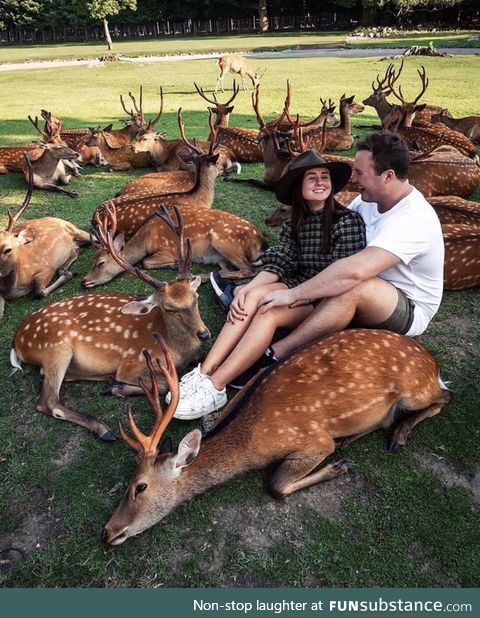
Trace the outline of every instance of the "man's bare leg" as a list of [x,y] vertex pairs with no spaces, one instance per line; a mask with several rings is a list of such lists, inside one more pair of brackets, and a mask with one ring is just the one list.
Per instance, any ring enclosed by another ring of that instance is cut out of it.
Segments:
[[347,292],[338,296],[324,299],[305,321],[283,339],[273,344],[272,348],[276,357],[282,359],[298,349],[324,336],[346,328],[354,317],[358,319],[367,326],[382,323],[392,314],[398,304],[398,293],[396,288],[391,284],[379,278],[375,277],[356,286]]

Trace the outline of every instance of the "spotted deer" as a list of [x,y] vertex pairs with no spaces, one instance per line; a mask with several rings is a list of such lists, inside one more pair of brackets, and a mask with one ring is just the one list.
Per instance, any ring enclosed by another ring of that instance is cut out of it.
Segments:
[[[251,277],[256,273],[252,263],[257,261],[267,246],[264,236],[253,224],[230,213],[214,209],[205,209],[187,205],[181,209],[181,214],[176,206],[165,209],[157,210],[126,242],[123,234],[116,234],[116,218],[114,206],[107,206],[103,216],[97,219],[98,223],[105,230],[110,228],[113,239],[113,246],[123,261],[133,265],[141,261],[144,268],[176,268],[178,259],[176,250],[178,229],[191,240],[192,262],[220,264],[222,276],[236,280]],[[90,288],[108,282],[123,271],[123,267],[107,249],[99,247],[94,265],[82,280],[83,287]],[[171,222],[176,219],[178,223],[173,228]]]
[[230,72],[235,73],[240,75],[243,89],[248,90],[245,81],[245,77],[249,77],[252,82],[253,88],[257,87],[265,71],[261,72],[258,68],[255,72],[243,56],[227,54],[222,56],[218,59],[218,63],[220,70],[220,75],[216,82],[215,92],[219,91],[217,86],[221,85],[222,92],[224,92],[224,87],[223,83],[225,75]]
[[195,87],[199,95],[210,104],[209,111],[216,115],[215,126],[217,139],[219,143],[225,145],[233,152],[240,163],[252,163],[261,162],[263,159],[261,150],[258,144],[258,130],[249,128],[229,127],[229,117],[234,108],[231,104],[239,92],[239,88],[234,81],[233,94],[225,103],[220,103],[214,93],[213,100],[207,97],[203,89],[195,83]]
[[480,116],[471,116],[455,119],[447,115],[448,110],[442,109],[439,113],[432,116],[431,121],[434,124],[442,124],[450,128],[463,134],[475,144],[480,144]]
[[428,200],[435,210],[442,224],[449,224],[453,223],[465,224],[475,226],[480,226],[480,202],[466,200],[457,196],[447,195],[449,196],[429,197]]
[[[22,223],[17,223],[29,206],[33,189],[33,172],[28,161],[27,163],[30,173],[27,193],[22,205],[15,214],[8,213],[8,223],[5,229],[0,231],[0,317],[3,315],[5,300],[11,300],[31,294],[36,297],[46,297],[74,275],[67,269],[77,258],[80,253],[82,244],[89,244],[90,235],[67,221],[51,217],[36,218]],[[51,283],[57,272],[59,276],[55,282]]]
[[152,161],[149,153],[139,153],[135,152],[131,144],[118,146],[114,140],[112,140],[110,135],[113,125],[111,124],[102,129],[100,127],[94,128],[90,128],[90,135],[84,142],[87,147],[98,147],[102,156],[108,162],[110,171],[127,171],[140,168],[152,167]]
[[295,353],[286,360],[267,369],[247,385],[225,408],[222,420],[203,438],[199,429],[195,429],[184,436],[175,450],[169,441],[162,438],[174,414],[179,398],[179,387],[174,365],[164,346],[153,357],[160,355],[167,360],[160,363],[151,361],[151,347],[145,357],[152,377],[161,368],[173,394],[164,413],[155,389],[143,387],[156,417],[149,435],[140,432],[130,409],[128,416],[130,434],[122,428],[121,437],[137,454],[137,467],[122,499],[102,531],[102,541],[114,547],[156,524],[179,506],[205,491],[247,471],[275,466],[269,483],[274,496],[284,498],[297,491],[343,475],[351,469],[353,462],[341,457],[325,463],[326,458],[353,440],[378,429],[393,427],[389,448],[393,454],[400,451],[414,427],[423,420],[438,415],[452,397],[441,380],[437,361],[420,343],[407,337],[381,330],[359,330],[351,329],[326,337]]
[[416,105],[427,89],[429,81],[423,66],[417,70],[422,84],[420,94],[411,102],[405,101],[400,87],[395,91],[394,74],[390,73],[387,79],[390,89],[397,99],[401,102],[401,106],[393,106],[388,114],[382,121],[383,128],[399,133],[411,148],[418,146],[422,150],[428,150],[441,139],[445,145],[452,145],[461,153],[470,158],[476,158],[476,147],[466,136],[445,126],[422,121],[413,122],[418,112],[424,109],[425,105]]
[[[163,205],[176,205],[182,207],[192,205],[202,208],[211,208],[214,195],[214,182],[219,173],[217,165],[219,157],[215,141],[210,141],[209,150],[206,154],[186,138],[182,116],[179,108],[178,117],[179,126],[182,139],[190,152],[189,158],[195,163],[195,181],[191,188],[186,191],[177,191],[166,193],[159,193],[146,195],[136,194],[120,196],[106,202],[115,206],[117,215],[118,233],[123,233],[127,241],[151,215]],[[97,215],[101,216],[105,207],[105,203],[97,207],[93,220]],[[238,163],[232,165],[232,170],[238,170]]]
[[[97,230],[98,237],[120,262],[125,270],[140,279],[154,290],[148,298],[126,293],[86,293],[44,307],[27,317],[16,330],[10,357],[12,365],[17,368],[24,362],[39,366],[43,375],[43,385],[36,409],[46,415],[77,424],[90,430],[104,440],[114,440],[115,436],[104,422],[81,412],[73,411],[60,402],[60,388],[63,381],[91,380],[96,381],[113,380],[113,384],[106,392],[116,395],[142,394],[139,378],[148,379],[148,374],[143,359],[143,349],[154,351],[153,332],[160,332],[170,348],[174,364],[178,369],[200,360],[200,343],[209,338],[210,334],[199,313],[197,289],[201,278],[189,275],[190,256],[189,243],[185,249],[183,236],[178,238],[178,253],[179,273],[175,280],[162,283],[147,273],[124,262],[115,250],[111,234],[103,235],[101,230]],[[161,393],[167,390],[165,378],[161,374],[155,380]]]
[[354,137],[351,133],[351,115],[359,114],[364,110],[364,106],[359,104],[354,101],[354,95],[346,98],[345,93],[340,99],[339,107],[340,119],[340,124],[336,127],[328,127],[326,130],[326,142],[324,148],[326,150],[346,150],[350,149],[354,141]]
[[445,246],[444,288],[448,290],[460,290],[480,286],[480,224],[474,225],[470,223],[451,223],[442,225],[442,229]]

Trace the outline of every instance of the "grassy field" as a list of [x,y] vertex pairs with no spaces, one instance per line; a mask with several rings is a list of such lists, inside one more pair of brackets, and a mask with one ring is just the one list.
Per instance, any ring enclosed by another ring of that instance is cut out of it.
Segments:
[[[480,585],[479,478],[478,370],[480,331],[479,291],[447,292],[435,319],[421,340],[439,359],[444,377],[451,380],[455,398],[440,416],[417,427],[403,452],[393,457],[386,450],[386,436],[379,432],[354,443],[346,453],[357,464],[350,475],[275,502],[265,491],[267,471],[249,473],[203,495],[179,509],[153,529],[113,550],[104,549],[98,535],[121,497],[135,465],[132,452],[122,443],[105,444],[78,427],[53,420],[34,412],[41,381],[37,368],[28,367],[12,376],[8,357],[13,333],[22,319],[40,306],[81,292],[80,279],[93,262],[93,250],[85,251],[73,268],[78,276],[45,301],[26,298],[7,303],[0,330],[0,587],[205,587],[328,586],[471,587]],[[25,117],[46,108],[63,118],[68,127],[102,125],[122,117],[118,96],[143,84],[146,112],[156,113],[158,85],[164,87],[166,108],[161,128],[176,137],[176,109],[182,105],[187,135],[201,137],[208,133],[204,102],[194,93],[194,79],[207,89],[215,84],[216,67],[212,60],[139,66],[116,64],[101,67],[14,72],[2,75],[0,137],[1,145],[26,142],[36,136]],[[369,92],[371,80],[387,66],[381,59],[265,60],[261,108],[267,118],[279,113],[285,96],[285,77],[293,79],[293,110],[312,117],[317,112],[320,97],[337,99],[344,91],[362,100]],[[135,175],[87,168],[70,186],[80,192],[77,199],[35,191],[27,217],[57,215],[87,229],[94,207],[109,197]],[[477,113],[480,76],[476,57],[457,57],[448,59],[422,59],[431,80],[426,100],[449,108],[455,116]],[[273,243],[278,231],[266,228],[264,218],[276,207],[273,195],[256,189],[217,181],[214,207],[229,210],[254,221]],[[64,385],[61,396],[68,406],[99,416],[112,427],[125,415],[125,401],[101,396],[102,385],[91,382]],[[21,204],[26,189],[21,176],[13,174],[0,178],[0,223],[6,222],[6,209]],[[206,323],[216,335],[224,319],[207,285],[200,289],[201,312]],[[232,124],[255,127],[248,93],[239,93]],[[417,92],[419,59],[408,58],[401,81],[407,98]],[[146,287],[126,274],[104,287],[109,290],[144,292]],[[169,431],[176,443],[198,423],[175,422]],[[135,415],[148,425],[150,414],[145,399],[134,400]],[[375,112],[370,108],[355,118],[355,125],[378,124]],[[262,176],[262,165],[244,166],[244,176]],[[156,271],[158,277],[169,280],[173,273]],[[353,133],[363,136],[367,130],[355,128]]]
[[[345,45],[349,47],[407,47],[411,45],[425,45],[432,41],[436,47],[480,47],[480,41],[469,41],[474,32],[417,33],[385,38],[365,38],[349,37],[347,32],[294,32],[286,33],[248,34],[223,37],[180,37],[127,41],[114,41],[114,53],[127,56],[193,54],[219,52],[245,52],[293,49],[300,45],[314,46]],[[106,55],[106,44],[94,42],[35,46],[29,45],[0,45],[0,63],[13,62],[29,62],[43,60],[90,58]]]

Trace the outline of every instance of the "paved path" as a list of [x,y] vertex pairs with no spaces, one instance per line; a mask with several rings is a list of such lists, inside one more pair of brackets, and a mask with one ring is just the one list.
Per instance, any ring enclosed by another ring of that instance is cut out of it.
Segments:
[[[332,48],[333,49],[319,48],[317,49],[307,49],[257,52],[245,53],[245,56],[261,59],[278,58],[329,57],[361,58],[370,57],[389,57],[401,54],[407,48],[380,48],[358,49]],[[99,59],[94,58],[83,60],[61,60],[15,63],[6,63],[0,64],[0,72],[9,71],[56,68],[79,66],[95,67],[104,64]],[[162,56],[128,57],[122,57],[121,62],[145,64],[150,63],[179,61],[218,58],[222,53],[217,53]],[[437,48],[441,52],[446,52],[453,55],[480,55],[480,48]]]

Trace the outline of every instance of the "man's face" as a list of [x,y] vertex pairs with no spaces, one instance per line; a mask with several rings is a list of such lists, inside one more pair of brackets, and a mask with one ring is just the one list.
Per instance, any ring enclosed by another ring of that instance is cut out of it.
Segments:
[[353,168],[352,181],[357,184],[360,191],[362,200],[369,202],[378,202],[382,197],[385,187],[384,173],[377,175],[374,169],[372,155],[369,151],[361,150],[357,152]]

